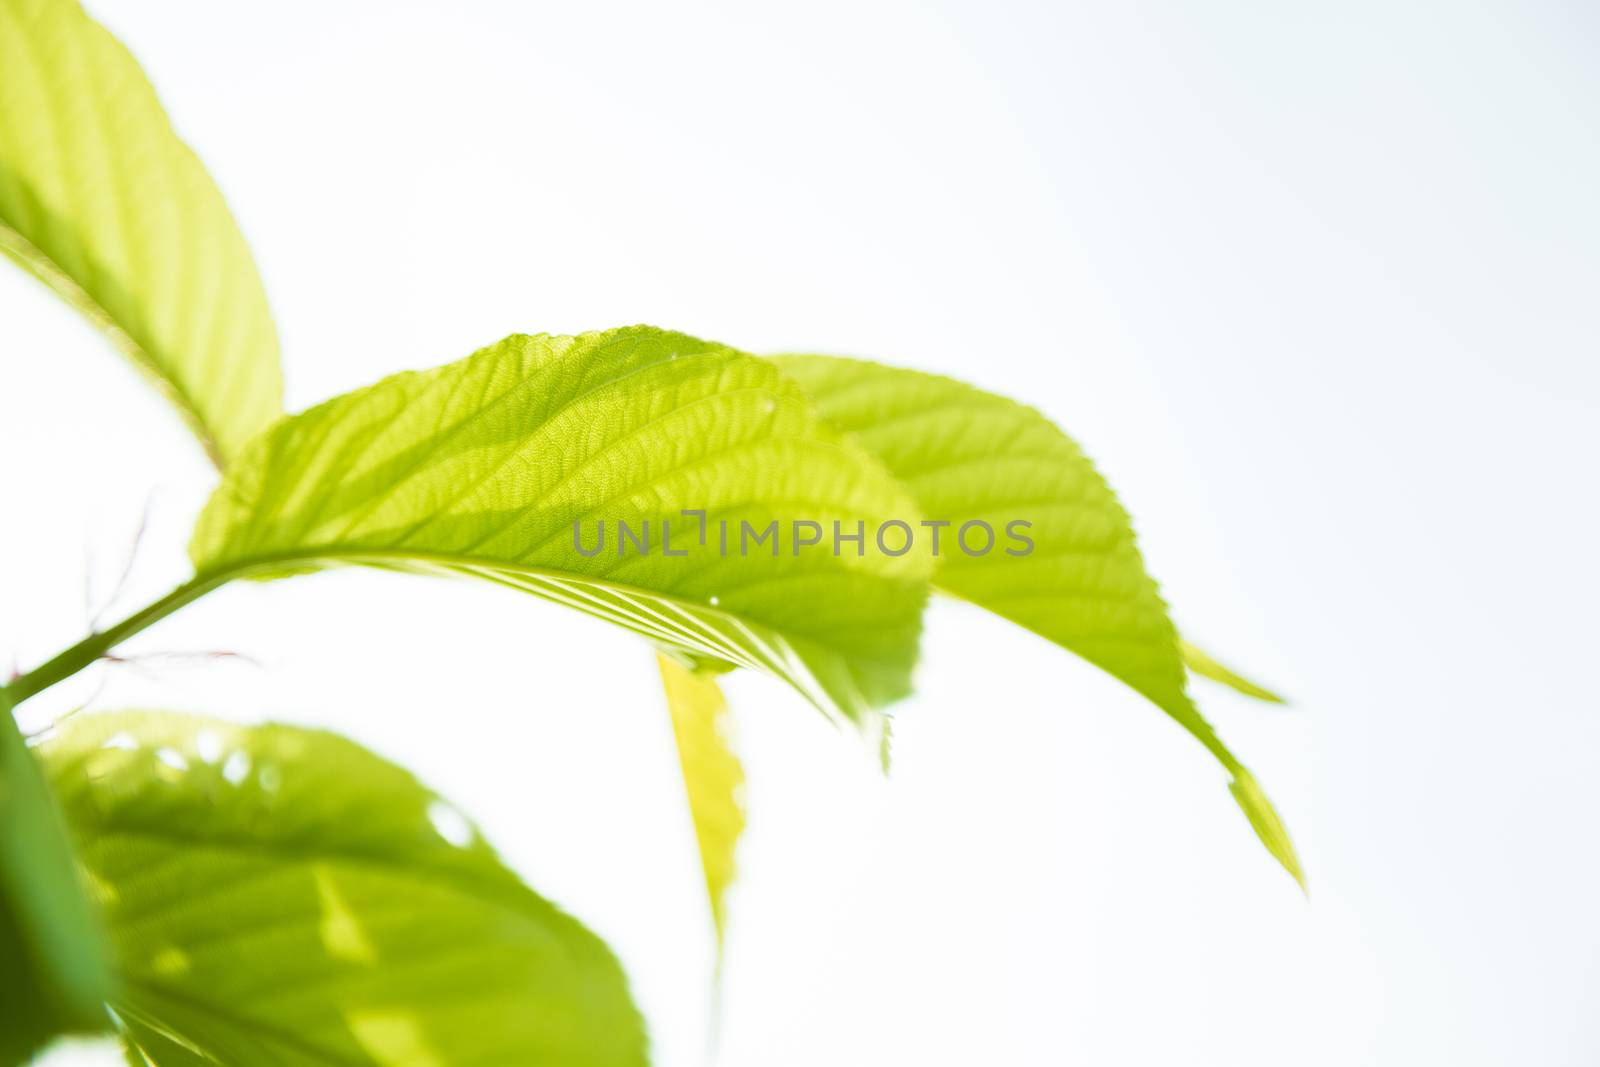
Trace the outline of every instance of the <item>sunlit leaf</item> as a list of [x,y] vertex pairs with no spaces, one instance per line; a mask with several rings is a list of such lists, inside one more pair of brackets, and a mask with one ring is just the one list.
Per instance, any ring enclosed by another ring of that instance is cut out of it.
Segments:
[[719,963],[726,930],[725,893],[736,877],[735,851],[746,823],[742,797],[744,778],[741,763],[732,747],[727,703],[714,677],[703,671],[692,671],[664,656],[658,657],[703,870],[718,947]]
[[120,973],[111,1002],[139,1053],[161,1067],[213,1062],[235,1067],[323,1064],[436,1067],[517,1063],[573,1067],[630,1067],[646,1062],[644,1032],[618,963],[596,936],[520,883],[464,818],[405,771],[332,734],[282,726],[243,727],[193,716],[164,713],[116,713],[74,717],[40,751],[106,915]]
[[188,147],[177,138],[149,83],[130,54],[72,0],[0,0],[0,250],[51,287],[99,328],[175,405],[219,465],[280,412],[282,389],[275,332],[253,260],[218,190]]
[[[743,523],[761,530],[800,517],[849,530],[917,512],[878,462],[818,420],[800,389],[765,361],[676,333],[638,327],[572,337],[514,336],[439,370],[398,375],[275,424],[233,465],[200,520],[190,551],[201,578],[279,574],[349,563],[490,579],[574,607],[639,633],[673,655],[764,670],[790,682],[817,705],[873,731],[878,707],[907,693],[931,560],[916,553],[891,558],[867,542],[866,551],[790,553],[788,544],[739,549]],[[637,533],[649,524],[651,551],[619,547],[618,521]],[[684,508],[705,511],[706,541],[700,544],[701,518],[684,518]],[[724,555],[717,524],[726,521],[734,539]],[[662,543],[662,522],[671,522],[672,556]],[[601,521],[607,541],[596,550]]]
[[68,837],[51,795],[12,718],[10,701],[0,688],[0,1065],[20,1064],[48,1040],[60,1034],[107,1029],[108,1020],[102,1004],[109,987],[109,975],[98,918],[83,893]]
[[1180,651],[1185,664],[1191,672],[1229,687],[1242,694],[1265,702],[1280,704],[1287,703],[1282,696],[1246,678],[1220,662],[1204,650],[1185,640],[1180,640]]
[[[1289,839],[1265,794],[1199,713],[1188,695],[1177,636],[1156,586],[1146,571],[1129,519],[1111,490],[1076,444],[1037,411],[950,379],[861,361],[817,356],[784,356],[774,361],[806,388],[824,416],[876,454],[914,496],[928,522],[946,521],[934,579],[935,587],[978,604],[1074,652],[1128,684],[1174,718],[1212,753],[1233,776],[1232,792],[1266,847],[1298,881],[1303,878]],[[959,531],[968,522],[989,524],[992,542],[974,525],[964,543]]]

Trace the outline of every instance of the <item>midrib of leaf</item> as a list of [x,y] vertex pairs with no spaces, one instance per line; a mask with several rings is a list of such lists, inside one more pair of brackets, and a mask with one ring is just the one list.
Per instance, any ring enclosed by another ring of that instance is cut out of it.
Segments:
[[214,1056],[194,1045],[188,1037],[174,1033],[169,1026],[155,1021],[141,1010],[125,1003],[113,1011],[118,1022],[126,1059],[130,1067],[189,1067],[193,1064],[220,1065]]
[[[116,320],[111,313],[50,257],[15,229],[8,220],[0,215],[0,251],[46,286],[99,330],[172,405],[200,442],[211,462],[220,469],[224,462],[216,440],[190,394]],[[66,229],[59,220],[52,219],[49,224]],[[100,270],[91,263],[90,270]]]
[[[396,549],[353,548],[344,552],[324,545],[314,551],[258,555],[230,562],[227,566],[200,573],[192,584],[215,587],[230,581],[268,575],[303,566],[363,565],[457,576],[467,574],[571,607],[695,657],[704,657],[699,644],[721,645],[727,663],[776,675],[794,685],[808,701],[830,718],[867,732],[874,742],[882,722],[863,693],[855,691],[853,705],[837,709],[820,680],[799,660],[782,654],[783,646],[812,645],[848,661],[851,648],[847,642],[830,642],[812,635],[789,635],[703,602],[583,574],[487,557]],[[624,598],[670,605],[692,621],[708,615],[749,639],[749,647],[725,644],[723,635],[675,632],[665,618],[655,625],[606,605],[562,595],[557,590],[520,583],[508,575],[565,586],[592,587]],[[771,636],[755,633],[754,626]]]
[[[173,988],[159,985],[118,971],[123,985],[136,989],[140,997],[165,1001],[197,1014],[203,1015],[230,1027],[276,1043],[296,1053],[335,1067],[373,1067],[370,1058],[359,1059],[344,1056],[302,1038],[285,1028],[232,1012],[210,1001],[204,1001]],[[168,1024],[156,1024],[153,1017],[141,1008],[135,1008],[132,1013],[143,1017],[144,1024],[159,1030],[169,1029]],[[118,1010],[127,1010],[119,996],[116,1005]],[[194,1042],[184,1034],[183,1041]]]

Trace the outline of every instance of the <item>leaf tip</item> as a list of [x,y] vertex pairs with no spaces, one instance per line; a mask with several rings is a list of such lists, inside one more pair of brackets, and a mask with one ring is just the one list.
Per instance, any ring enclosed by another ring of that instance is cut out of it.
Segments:
[[1279,693],[1247,678],[1221,662],[1204,650],[1186,640],[1179,639],[1180,655],[1189,671],[1261,702],[1286,706],[1290,702]]
[[1303,894],[1309,895],[1306,879],[1288,832],[1277,812],[1258,783],[1248,770],[1241,766],[1234,768],[1234,776],[1228,788],[1263,844],[1272,855],[1295,880]]

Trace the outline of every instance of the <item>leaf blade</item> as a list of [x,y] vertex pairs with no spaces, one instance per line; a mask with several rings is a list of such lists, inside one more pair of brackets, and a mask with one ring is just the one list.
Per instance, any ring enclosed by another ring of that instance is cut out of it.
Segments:
[[747,821],[742,798],[744,771],[732,744],[727,703],[714,677],[706,671],[693,671],[663,655],[657,656],[700,858],[716,940],[719,972],[726,938],[726,894],[737,876],[735,853]]
[[117,952],[119,979],[111,1004],[128,1025],[128,1042],[162,1067],[211,1061],[254,1067],[291,1062],[367,1064],[521,1062],[628,1067],[645,1063],[645,1034],[618,964],[598,938],[521,883],[467,822],[407,772],[330,733],[279,726],[243,727],[189,715],[132,712],[77,716],[42,750],[91,876],[100,889]]
[[[642,326],[572,337],[514,336],[434,371],[397,375],[278,423],[229,471],[198,523],[190,554],[200,575],[273,574],[347,563],[485,579],[522,589],[633,630],[673,655],[758,669],[787,681],[820,708],[867,731],[876,730],[878,708],[908,692],[931,560],[917,556],[806,554],[720,552],[716,523],[730,523],[735,536],[804,514],[824,521],[855,522],[915,511],[912,502],[876,461],[817,419],[804,395],[771,365],[720,345]],[[656,530],[654,552],[623,551],[617,523]],[[613,534],[605,550],[587,556],[579,547],[602,521]],[[661,523],[671,522],[676,556],[666,556]],[[685,508],[703,515],[680,526]]]
[[1286,830],[1262,789],[1202,716],[1188,694],[1178,637],[1155,583],[1148,575],[1129,519],[1110,488],[1075,442],[1036,410],[953,379],[853,359],[808,355],[783,355],[772,361],[804,387],[824,417],[850,434],[900,478],[930,522],[1007,524],[1018,519],[1032,524],[1021,532],[1032,544],[970,556],[956,544],[941,552],[933,579],[935,588],[975,603],[1081,656],[1139,692],[1193,735],[1231,775],[1230,791],[1264,846],[1303,888],[1305,880]]
[[1180,640],[1180,650],[1184,663],[1191,672],[1228,687],[1241,694],[1266,703],[1287,704],[1286,699],[1277,693],[1250,680],[1216,659],[1205,650],[1185,640]]
[[276,335],[253,259],[223,199],[194,154],[178,139],[147,80],[132,56],[73,0],[3,0],[0,4],[0,252],[43,282],[91,321],[171,402],[219,466],[281,412],[282,386]]

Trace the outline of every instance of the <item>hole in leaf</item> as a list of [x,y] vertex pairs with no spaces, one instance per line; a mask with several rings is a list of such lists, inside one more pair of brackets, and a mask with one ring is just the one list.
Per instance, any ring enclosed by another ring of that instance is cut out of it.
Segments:
[[457,847],[465,847],[471,843],[474,837],[474,830],[470,822],[456,809],[445,801],[436,799],[428,807],[427,814],[432,826],[446,842]]

